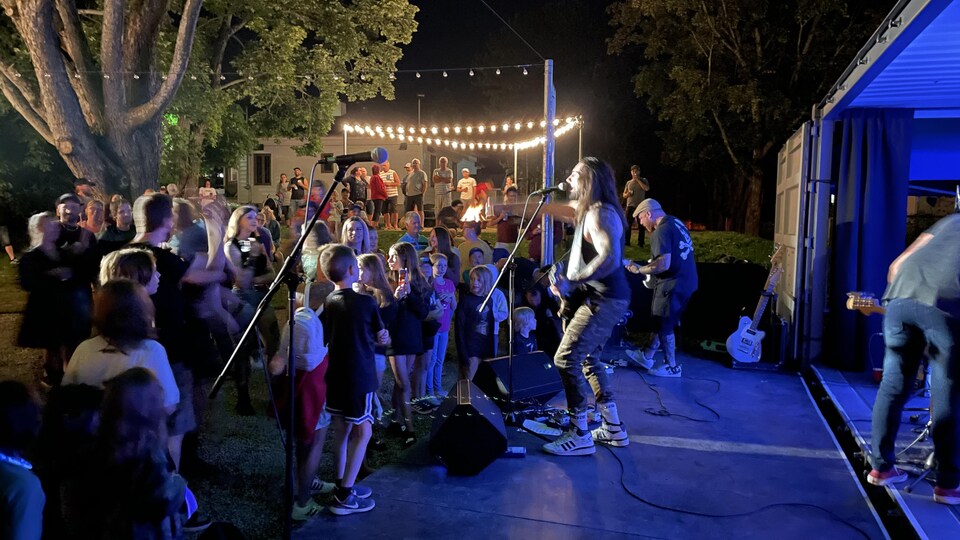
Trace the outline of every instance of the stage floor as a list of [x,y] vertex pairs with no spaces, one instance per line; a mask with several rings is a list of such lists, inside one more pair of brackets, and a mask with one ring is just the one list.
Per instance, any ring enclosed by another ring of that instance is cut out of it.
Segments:
[[[509,444],[528,448],[524,459],[499,459],[475,477],[452,477],[428,455],[424,440],[405,454],[404,462],[383,467],[363,482],[374,490],[375,508],[371,513],[342,517],[326,514],[300,527],[294,535],[298,539],[328,538],[552,538],[885,538],[884,532],[801,380],[797,375],[731,370],[717,363],[685,356],[683,379],[659,379],[640,375],[630,368],[617,368],[613,376],[620,412],[630,431],[631,445],[616,449],[599,448],[594,456],[564,458],[543,454],[538,437],[508,426]],[[660,409],[657,391],[671,416],[648,414]],[[699,401],[718,412],[718,417],[694,401]]]
[[[924,466],[923,462],[933,449],[932,440],[927,438],[905,451],[906,447],[917,439],[928,419],[924,411],[904,411],[897,441],[898,461],[898,467],[911,473],[909,481],[891,488],[884,488],[911,523],[921,538],[960,538],[960,508],[935,503],[932,499],[932,484],[928,481],[919,482],[910,493],[904,490],[914,482]],[[828,368],[814,367],[814,374],[821,383],[855,439],[864,457],[864,467],[868,466],[865,460],[869,452],[871,440],[871,414],[878,387],[869,373],[842,372]],[[927,408],[930,400],[919,392],[906,403],[906,408]]]

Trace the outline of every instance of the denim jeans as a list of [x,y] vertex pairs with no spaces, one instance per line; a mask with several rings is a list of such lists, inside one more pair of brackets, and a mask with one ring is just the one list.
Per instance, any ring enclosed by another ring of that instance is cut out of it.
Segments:
[[433,394],[439,394],[443,391],[442,384],[442,379],[443,365],[447,350],[449,339],[449,331],[445,332],[439,332],[435,335],[433,343],[432,356],[428,365],[426,380],[426,391],[428,395]]
[[872,466],[879,471],[888,471],[896,464],[895,444],[902,417],[903,408],[913,388],[913,383],[923,357],[927,356],[931,373],[930,380],[932,433],[937,461],[937,483],[941,488],[952,489],[960,485],[960,428],[957,416],[960,412],[960,388],[956,383],[960,375],[959,350],[954,346],[955,336],[960,335],[960,322],[941,310],[909,299],[895,299],[888,304],[883,323],[884,342],[886,347],[883,376],[873,409],[872,426]]
[[615,326],[627,311],[629,299],[620,299],[592,298],[589,305],[580,306],[566,327],[560,344],[554,359],[555,364],[559,371],[566,395],[568,410],[574,413],[585,410],[587,398],[585,383],[589,383],[598,403],[613,401],[613,392],[609,385],[604,367],[599,365],[601,348],[609,338]]

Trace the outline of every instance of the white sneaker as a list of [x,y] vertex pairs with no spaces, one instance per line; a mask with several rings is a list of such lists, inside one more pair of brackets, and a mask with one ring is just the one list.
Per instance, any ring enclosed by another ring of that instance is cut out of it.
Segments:
[[543,450],[548,453],[560,456],[573,456],[592,455],[596,451],[593,439],[590,433],[585,433],[580,436],[574,428],[563,433],[559,438],[552,442],[543,445]]
[[654,369],[649,370],[650,374],[654,376],[669,378],[679,378],[682,374],[682,369],[681,365],[671,366],[668,364],[663,364]]
[[622,424],[617,425],[613,425],[603,421],[602,426],[591,431],[592,439],[596,442],[601,443],[616,447],[626,447],[629,443],[628,435]]
[[632,350],[626,349],[625,353],[632,361],[638,364],[645,369],[649,370],[653,367],[655,362],[652,358],[648,359],[642,350]]

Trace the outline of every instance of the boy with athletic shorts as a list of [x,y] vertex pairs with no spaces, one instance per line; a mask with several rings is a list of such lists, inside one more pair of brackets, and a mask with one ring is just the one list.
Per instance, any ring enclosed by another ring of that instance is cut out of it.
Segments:
[[327,297],[320,317],[328,347],[329,365],[325,378],[327,385],[327,411],[331,414],[334,431],[333,445],[336,458],[337,485],[330,511],[338,516],[371,511],[375,505],[369,488],[354,485],[365,456],[366,448],[372,433],[374,398],[378,386],[374,348],[375,344],[386,345],[389,341],[389,335],[380,318],[377,304],[374,297],[354,292],[352,288],[358,279],[359,269],[353,250],[341,243],[325,247],[319,257],[320,269],[335,285],[335,291]]

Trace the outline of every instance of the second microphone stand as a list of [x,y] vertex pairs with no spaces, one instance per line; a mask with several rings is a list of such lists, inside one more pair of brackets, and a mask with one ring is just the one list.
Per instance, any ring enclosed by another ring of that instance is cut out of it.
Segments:
[[[516,263],[515,258],[521,242],[526,236],[543,207],[548,200],[548,194],[542,193],[541,198],[533,214],[524,226],[521,222],[521,231],[512,251],[507,258],[503,270],[499,272],[496,280],[478,309],[482,313],[490,302],[493,294],[505,273],[509,273],[508,284],[508,372],[509,376],[508,391],[508,401],[511,409],[515,406],[514,399],[514,370],[513,366],[514,354],[514,330],[513,313],[516,299],[515,284]],[[513,416],[516,412],[511,410],[509,415]],[[533,193],[526,198],[528,203]],[[524,209],[527,203],[525,202]]]

